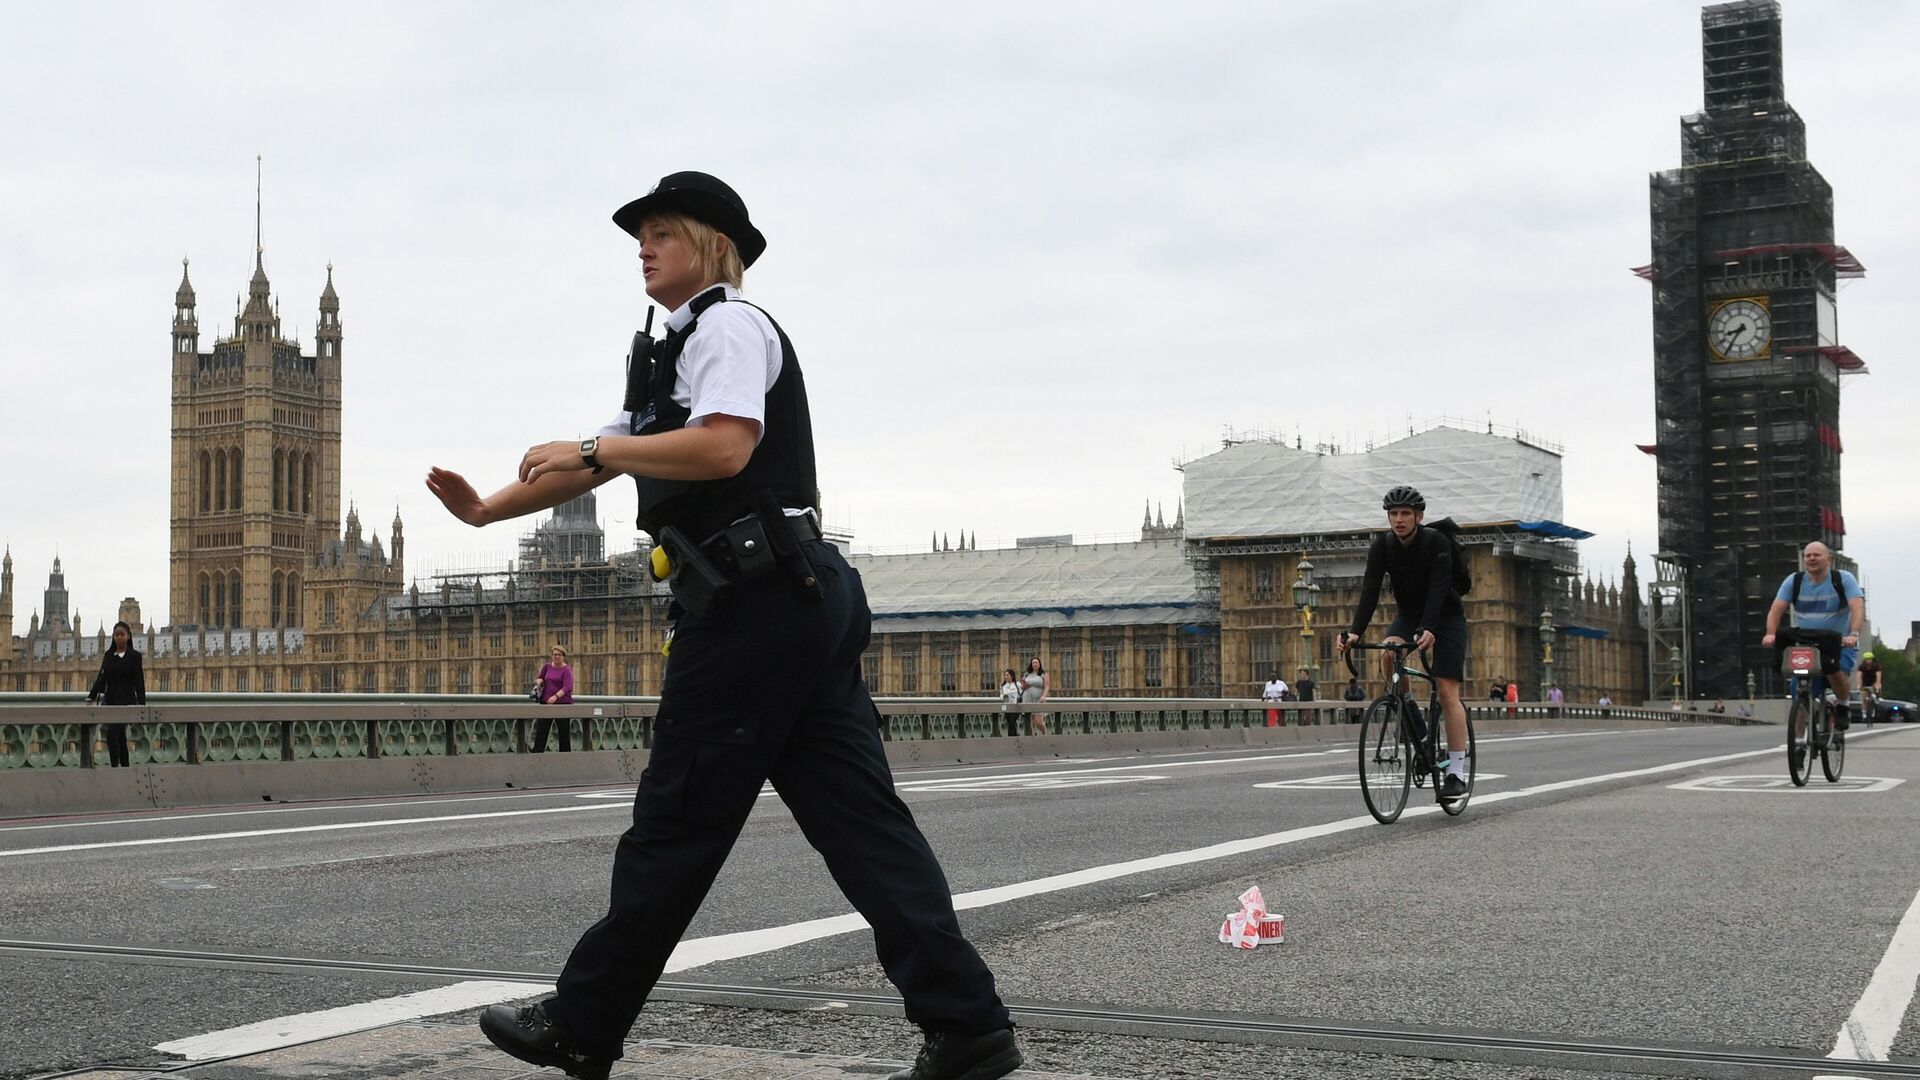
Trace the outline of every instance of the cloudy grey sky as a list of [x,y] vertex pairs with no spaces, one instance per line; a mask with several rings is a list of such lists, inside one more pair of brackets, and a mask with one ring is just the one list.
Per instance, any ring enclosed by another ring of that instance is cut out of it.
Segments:
[[[1150,498],[1173,512],[1181,479],[1170,463],[1217,448],[1223,429],[1262,428],[1357,445],[1444,413],[1524,428],[1565,445],[1566,520],[1596,532],[1583,556],[1606,574],[1657,540],[1653,464],[1632,445],[1653,437],[1648,286],[1627,272],[1648,259],[1646,173],[1679,164],[1677,117],[1701,107],[1697,3],[1015,3],[122,5],[9,6],[1,34],[0,417],[12,467],[0,489],[0,532],[16,557],[21,633],[57,548],[89,628],[129,594],[156,620],[166,609],[169,318],[183,255],[192,258],[205,344],[252,269],[254,155],[265,156],[264,258],[287,325],[309,342],[327,262],[333,262],[345,330],[344,486],[382,536],[396,504],[407,522],[410,573],[504,562],[523,523],[474,531],[449,519],[421,485],[430,464],[458,469],[487,491],[506,480],[527,444],[589,432],[618,407],[622,355],[646,305],[633,249],[607,215],[669,170],[711,170],[740,190],[771,245],[746,285],[788,328],[810,375],[827,512],[867,549],[923,545],[931,531],[977,531],[984,547],[1025,534],[1124,534]],[[1846,550],[1863,561],[1877,625],[1896,643],[1920,612],[1920,571],[1900,542],[1920,525],[1910,483],[1917,376],[1899,336],[1920,321],[1920,244],[1911,203],[1920,8],[1893,0],[1787,0],[1787,95],[1808,121],[1812,159],[1836,188],[1837,232],[1870,270],[1840,295],[1840,336],[1872,366],[1844,395]],[[631,493],[608,486],[601,505],[615,548],[631,546]]]

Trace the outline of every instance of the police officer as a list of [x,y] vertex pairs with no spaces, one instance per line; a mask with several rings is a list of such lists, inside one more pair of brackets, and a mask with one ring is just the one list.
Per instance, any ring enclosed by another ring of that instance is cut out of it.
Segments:
[[536,445],[523,456],[517,481],[484,499],[458,474],[435,468],[427,485],[457,517],[477,526],[554,506],[622,472],[637,480],[640,523],[664,553],[677,609],[649,764],[639,783],[633,817],[615,852],[610,909],[577,943],[559,979],[556,996],[526,1007],[493,1006],[480,1019],[488,1039],[516,1058],[590,1080],[606,1077],[632,1025],[769,780],[852,904],[873,927],[879,959],[927,1038],[916,1063],[893,1080],[992,1080],[1016,1069],[1022,1058],[989,970],[960,932],[944,873],[894,786],[858,662],[869,640],[871,616],[859,577],[819,532],[813,442],[804,381],[792,344],[772,318],[740,297],[741,277],[767,247],[738,194],[712,175],[680,171],[614,213],[615,224],[636,238],[648,296],[670,311],[663,347],[632,365],[625,410],[594,438]]

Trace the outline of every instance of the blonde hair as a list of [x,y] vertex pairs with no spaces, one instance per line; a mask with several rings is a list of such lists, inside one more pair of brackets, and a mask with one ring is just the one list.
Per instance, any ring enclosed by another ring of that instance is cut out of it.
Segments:
[[661,224],[676,238],[692,250],[694,269],[705,283],[723,282],[737,288],[742,287],[744,267],[736,246],[731,239],[710,225],[680,213],[663,213],[650,215],[641,222],[642,230],[652,221]]
[[563,660],[568,658],[568,651],[556,643],[551,650],[552,653],[558,653]]

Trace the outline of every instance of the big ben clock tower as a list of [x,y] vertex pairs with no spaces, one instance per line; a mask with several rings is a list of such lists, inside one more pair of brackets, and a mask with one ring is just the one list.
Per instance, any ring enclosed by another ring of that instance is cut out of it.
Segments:
[[[1702,10],[1705,111],[1682,119],[1682,167],[1651,177],[1652,264],[1637,271],[1652,282],[1657,442],[1642,448],[1658,457],[1661,568],[1670,641],[1654,641],[1656,685],[1710,697],[1745,697],[1750,674],[1762,692],[1778,684],[1770,655],[1759,647],[1766,611],[1782,578],[1796,568],[1800,546],[1816,538],[1843,549],[1840,400],[1842,378],[1866,369],[1839,340],[1835,296],[1839,281],[1865,273],[1857,259],[1834,242],[1832,188],[1807,159],[1805,124],[1785,99],[1780,5],[1774,0],[1738,0]],[[1672,657],[1671,673],[1657,670]]]

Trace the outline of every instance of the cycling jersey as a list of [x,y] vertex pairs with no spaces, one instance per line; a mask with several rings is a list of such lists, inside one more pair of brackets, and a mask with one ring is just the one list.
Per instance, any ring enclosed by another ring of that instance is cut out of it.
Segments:
[[1403,543],[1389,531],[1376,537],[1369,551],[1362,592],[1350,632],[1356,635],[1363,633],[1377,608],[1383,575],[1390,576],[1400,620],[1416,620],[1415,627],[1435,630],[1444,616],[1465,616],[1460,598],[1452,590],[1452,542],[1437,530],[1421,526],[1410,543]]

